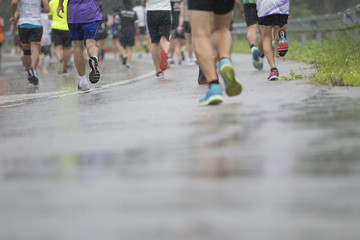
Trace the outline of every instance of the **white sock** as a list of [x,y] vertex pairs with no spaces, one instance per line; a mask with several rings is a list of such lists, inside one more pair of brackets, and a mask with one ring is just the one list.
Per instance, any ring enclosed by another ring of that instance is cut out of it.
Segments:
[[95,58],[96,58],[97,62],[98,61],[98,57],[96,56],[91,56]]
[[47,70],[49,66],[50,61],[50,57],[51,56],[48,55],[44,56],[43,61],[43,69],[46,69]]
[[80,84],[82,84],[87,83],[87,79],[85,74],[84,76],[80,76],[79,78],[80,80]]

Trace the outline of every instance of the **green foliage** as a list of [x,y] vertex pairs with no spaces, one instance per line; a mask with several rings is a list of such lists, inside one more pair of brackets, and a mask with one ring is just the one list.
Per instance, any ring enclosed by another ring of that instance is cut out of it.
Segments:
[[[353,42],[350,36],[344,35],[331,39],[325,39],[322,44],[318,44],[314,41],[310,40],[303,46],[299,41],[293,40],[289,43],[289,50],[286,56],[286,58],[299,61],[302,61],[313,64],[317,71],[313,74],[305,76],[305,74],[301,75],[296,75],[292,70],[289,77],[282,77],[281,80],[293,80],[300,79],[304,77],[309,77],[316,84],[331,86],[360,86],[360,42]],[[233,51],[239,53],[250,53],[247,41],[243,39],[234,43]]]
[[322,44],[318,45],[313,41],[308,41],[306,45],[302,47],[301,43],[294,41],[291,42],[287,57],[291,59],[312,63],[316,66],[317,72],[311,76],[314,81],[319,84],[333,86],[360,86],[360,42],[354,43],[350,37],[346,36],[343,36],[328,40],[324,40]]

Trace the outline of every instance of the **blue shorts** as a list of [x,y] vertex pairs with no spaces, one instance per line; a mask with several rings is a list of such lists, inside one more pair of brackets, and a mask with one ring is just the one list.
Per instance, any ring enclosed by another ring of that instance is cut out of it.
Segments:
[[99,21],[94,21],[96,22],[86,23],[80,23],[68,24],[68,25],[70,32],[70,40],[86,40],[91,38],[97,40],[98,33],[98,29]]

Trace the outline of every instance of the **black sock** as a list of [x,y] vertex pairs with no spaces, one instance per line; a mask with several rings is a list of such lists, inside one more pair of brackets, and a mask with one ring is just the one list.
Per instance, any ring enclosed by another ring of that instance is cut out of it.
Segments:
[[250,46],[250,50],[251,49],[257,45],[253,44]]
[[275,67],[270,69],[272,70],[271,71],[275,70],[279,70]]
[[262,54],[260,56],[261,58],[265,58],[263,57],[266,55]]
[[209,85],[214,84],[220,84],[219,81],[220,80],[212,80],[214,81],[210,81],[209,84]]

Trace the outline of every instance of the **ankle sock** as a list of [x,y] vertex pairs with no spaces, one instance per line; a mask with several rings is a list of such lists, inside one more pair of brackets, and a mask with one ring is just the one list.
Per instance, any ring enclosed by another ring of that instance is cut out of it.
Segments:
[[212,80],[214,81],[210,81],[209,84],[209,85],[214,84],[220,84],[219,81],[220,80]]
[[80,82],[80,84],[88,82],[87,81],[87,80],[86,76],[79,76]]

